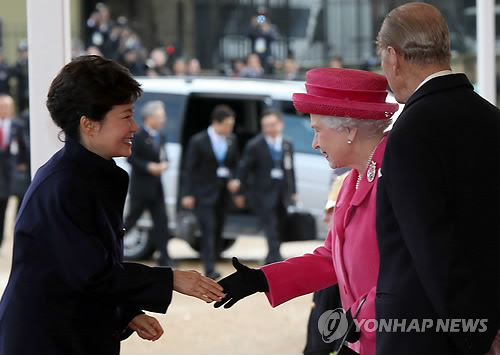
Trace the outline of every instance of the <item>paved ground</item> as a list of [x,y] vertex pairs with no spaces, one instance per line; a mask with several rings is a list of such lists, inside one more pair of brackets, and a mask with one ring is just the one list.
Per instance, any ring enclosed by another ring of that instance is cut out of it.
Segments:
[[[240,302],[228,310],[222,309],[215,309],[201,301],[180,294],[174,293],[173,301],[166,315],[156,315],[166,333],[155,343],[147,342],[134,335],[122,343],[122,355],[167,354],[226,355],[251,355],[282,354],[290,355],[301,354],[305,343],[306,326],[311,304],[312,296],[306,295],[273,309],[269,305],[265,296],[261,294],[252,296]],[[224,260],[217,265],[224,276],[234,271],[230,263],[230,256],[237,256],[249,266],[256,267],[260,265],[259,261],[265,257],[266,249],[265,239],[258,237],[243,236],[228,250],[224,253]],[[196,259],[196,255],[184,241],[175,239],[169,243],[169,250],[172,256],[180,261],[180,268],[202,271]],[[12,224],[7,226],[6,240],[0,252],[0,293],[2,293],[7,281],[11,264],[12,240]],[[287,243],[283,245],[282,252],[285,258],[313,250],[315,246],[320,245],[320,241],[314,242]]]

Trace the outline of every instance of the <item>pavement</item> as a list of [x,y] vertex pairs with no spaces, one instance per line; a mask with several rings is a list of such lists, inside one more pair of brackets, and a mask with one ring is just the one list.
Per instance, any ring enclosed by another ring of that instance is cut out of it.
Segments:
[[[216,309],[202,301],[174,292],[172,302],[166,314],[147,313],[158,318],[165,332],[163,336],[155,342],[144,341],[135,334],[122,343],[121,355],[168,355],[172,354],[197,355],[302,355],[306,337],[306,327],[312,302],[312,295],[306,295],[290,301],[273,309],[263,294],[253,295],[239,302],[230,309]],[[258,236],[240,236],[234,245],[223,253],[223,257],[217,266],[223,277],[234,271],[230,261],[232,256],[237,256],[242,262],[251,267],[259,267],[265,257],[267,249],[265,238]],[[2,293],[7,283],[11,267],[13,216],[16,201],[12,199],[9,203],[4,243],[0,251],[0,293]],[[179,264],[179,269],[190,269],[202,271],[197,254],[182,240],[174,239],[169,242],[169,253]],[[309,252],[323,243],[320,241],[284,243],[281,249],[283,256],[287,258]],[[143,261],[149,265],[156,265],[151,261]]]

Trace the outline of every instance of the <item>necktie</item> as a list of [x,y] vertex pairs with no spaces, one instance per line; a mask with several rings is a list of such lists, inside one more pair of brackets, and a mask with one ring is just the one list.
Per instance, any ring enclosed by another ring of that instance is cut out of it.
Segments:
[[227,145],[224,139],[222,138],[215,140],[215,146],[214,144],[216,158],[219,163],[222,163],[225,159],[225,158],[227,151]]
[[276,144],[274,141],[270,144],[268,144],[273,161],[277,164],[281,162],[281,150],[276,149]]
[[160,139],[160,135],[158,132],[153,135],[155,136],[153,136],[156,147],[159,147],[161,143]]

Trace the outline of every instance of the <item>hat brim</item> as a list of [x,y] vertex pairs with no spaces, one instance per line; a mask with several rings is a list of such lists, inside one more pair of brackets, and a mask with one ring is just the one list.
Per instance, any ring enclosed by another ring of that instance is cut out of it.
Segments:
[[347,100],[328,99],[324,97],[315,96],[302,93],[295,93],[292,98],[295,108],[300,112],[305,113],[339,117],[348,117],[353,118],[378,120],[390,118],[399,108],[398,104],[394,103],[373,103],[359,102]]

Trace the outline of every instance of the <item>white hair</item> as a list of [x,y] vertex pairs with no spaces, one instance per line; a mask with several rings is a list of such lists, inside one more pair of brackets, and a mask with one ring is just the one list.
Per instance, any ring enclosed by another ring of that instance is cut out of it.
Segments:
[[348,117],[341,117],[320,115],[326,127],[340,131],[343,131],[347,129],[357,128],[363,135],[367,137],[371,137],[376,136],[382,133],[389,127],[392,122],[391,118],[379,120],[359,119]]
[[158,100],[153,100],[155,101],[149,101],[145,104],[144,105],[141,111],[141,115],[143,119],[150,116],[154,113],[155,110],[160,109],[165,110],[165,107],[162,101]]

